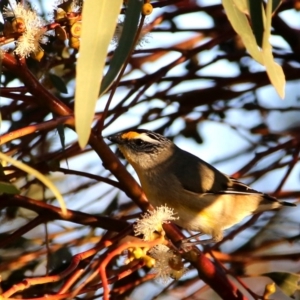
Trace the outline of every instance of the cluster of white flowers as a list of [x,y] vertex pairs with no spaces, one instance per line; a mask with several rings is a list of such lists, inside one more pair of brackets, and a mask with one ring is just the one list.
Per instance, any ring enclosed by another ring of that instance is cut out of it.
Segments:
[[18,39],[16,49],[14,50],[16,54],[22,57],[26,57],[33,53],[37,52],[41,50],[40,43],[46,43],[45,35],[44,23],[42,19],[35,11],[30,8],[26,8],[23,4],[14,2],[16,1],[11,1],[11,6],[4,8],[4,13],[2,14],[6,17],[12,17],[22,19],[24,23],[25,29],[24,31]]
[[[153,271],[156,275],[156,278],[164,283],[170,282],[170,279],[174,279],[178,280],[187,272],[187,268],[185,268],[181,260],[180,256],[175,254],[166,246],[161,244],[152,248],[149,252],[150,256],[156,260],[154,266]],[[174,268],[176,264],[177,268]]]
[[[43,19],[39,16],[35,10],[30,7],[26,5],[25,1],[18,3],[14,0],[10,0],[10,6],[4,8],[3,16],[6,17],[18,19],[18,18],[23,20],[25,30],[21,33],[16,42],[16,47],[14,52],[21,57],[27,57],[33,53],[37,53],[42,50],[40,44],[43,44],[47,42],[47,38],[45,35],[46,31],[44,27],[45,23]],[[56,0],[53,6],[55,11],[59,9],[64,5],[68,5],[69,10],[73,12],[78,12],[81,8],[80,1],[76,0]],[[123,31],[124,19],[120,19],[116,27],[115,33],[112,40],[112,45],[116,47],[118,44]],[[137,42],[137,47],[142,45],[148,42],[147,23],[145,23],[139,38]]]
[[170,275],[171,271],[169,265],[169,261],[172,257],[173,255],[169,248],[167,246],[163,245],[160,244],[152,248],[149,252],[150,256],[155,259],[155,264],[153,270],[153,272],[157,274],[156,275],[157,278],[162,280],[162,282],[167,283],[170,279]]
[[[186,268],[184,267],[179,254],[175,254],[170,248],[162,244],[160,244],[150,249],[149,254],[155,261],[153,272],[156,273],[156,277],[166,284],[171,278],[178,279],[186,272]],[[163,224],[169,221],[179,219],[174,216],[174,210],[166,206],[161,206],[152,211],[149,211],[143,215],[141,219],[138,220],[134,228],[135,235],[143,235],[143,239],[146,241],[154,240],[156,236],[156,232],[162,234],[163,232],[162,224]]]
[[143,239],[146,241],[153,240],[153,235],[154,237],[155,232],[160,232],[159,233],[163,231],[162,224],[163,224],[169,221],[178,219],[178,218],[174,216],[174,210],[166,206],[161,206],[152,211],[149,211],[143,215],[141,219],[138,220],[136,225],[134,227],[135,235],[143,235]]

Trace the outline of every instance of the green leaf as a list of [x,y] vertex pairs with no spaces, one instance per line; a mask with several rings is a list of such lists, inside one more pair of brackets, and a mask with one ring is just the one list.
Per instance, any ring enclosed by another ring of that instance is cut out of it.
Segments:
[[63,93],[67,94],[68,92],[67,88],[63,80],[58,76],[54,74],[49,73],[49,78],[54,87],[60,92]]
[[111,85],[123,66],[134,45],[135,38],[140,18],[143,1],[135,0],[128,0],[128,7],[126,11],[125,21],[123,25],[122,32],[119,42],[113,57],[110,63],[110,66],[104,78],[103,79],[100,91],[100,95],[104,94],[105,92]]
[[232,0],[234,1],[234,5],[243,13],[245,14],[249,14],[248,1],[249,0]]
[[260,0],[252,0],[250,1],[249,2],[249,9],[253,32],[256,39],[256,42],[259,47],[262,47],[263,39],[264,27],[263,16],[264,12],[263,7],[263,2]]
[[266,50],[267,47],[271,49],[271,44],[270,46],[269,40],[271,33],[271,28],[272,10],[272,0],[269,0],[267,4],[266,10],[266,14],[264,30],[263,41],[263,48],[265,48]]
[[283,99],[285,95],[285,76],[281,66],[279,65],[275,62],[271,51],[267,50],[262,52],[264,52],[263,58],[264,60],[264,65],[265,65],[268,76],[272,84],[281,98]]
[[96,102],[98,98],[107,54],[107,50],[115,30],[117,18],[119,14],[122,0],[87,0],[83,2],[82,21],[82,29],[79,56],[76,69],[75,113],[75,123],[76,131],[78,135],[79,143],[82,148],[87,144],[90,134]]
[[[57,130],[61,144],[63,150],[65,150],[65,128],[64,124],[61,124],[57,125]],[[52,113],[53,117],[54,118],[58,116],[54,113]]]
[[59,124],[57,127],[57,129],[59,136],[60,140],[63,150],[65,150],[65,129],[63,124]]
[[23,171],[34,176],[39,180],[47,187],[51,190],[54,195],[59,203],[63,214],[66,215],[67,211],[66,207],[65,202],[62,195],[61,194],[54,184],[46,177],[43,174],[22,162],[16,160],[5,154],[1,152],[0,153],[0,160],[9,163]]
[[0,194],[4,193],[9,194],[18,194],[20,193],[19,189],[12,184],[7,182],[0,181]]
[[290,296],[294,294],[294,292],[300,288],[299,283],[298,283],[300,279],[300,275],[286,272],[272,272],[268,273],[262,274],[272,279],[281,289],[286,295]]
[[261,64],[263,64],[262,55],[257,44],[251,28],[247,18],[245,14],[240,11],[235,5],[234,0],[222,0],[222,2],[228,18],[231,24],[234,29],[240,36],[246,48],[254,59]]
[[281,98],[284,98],[285,92],[285,76],[281,67],[275,62],[273,57],[271,45],[269,41],[271,30],[272,8],[272,0],[269,0],[267,4],[266,11],[266,15],[265,28],[264,32],[263,41],[262,54],[265,67],[269,78],[272,84]]
[[[229,20],[234,29],[240,36],[246,48],[250,54],[256,61],[265,66],[269,78],[272,84],[281,98],[284,98],[285,90],[285,77],[282,69],[274,60],[272,53],[272,48],[269,41],[271,30],[272,7],[273,1],[269,0],[267,3],[266,12],[262,11],[262,20],[264,25],[264,29],[262,43],[262,50],[260,50],[253,33],[249,23],[245,14],[240,11],[235,4],[234,0],[222,0],[223,5]],[[276,0],[277,5],[278,1]]]

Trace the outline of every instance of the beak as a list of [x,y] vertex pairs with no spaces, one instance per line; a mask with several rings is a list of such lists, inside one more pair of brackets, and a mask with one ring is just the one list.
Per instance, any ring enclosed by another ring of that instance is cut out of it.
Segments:
[[119,144],[123,143],[122,142],[121,136],[120,134],[116,134],[114,135],[108,136],[107,139],[114,143]]
[[[112,135],[107,137],[107,139],[114,143],[118,144],[122,144],[123,143],[123,139],[122,139],[120,134],[115,134],[117,135]],[[118,146],[115,153],[119,158],[125,159],[124,155],[122,153],[119,149]]]

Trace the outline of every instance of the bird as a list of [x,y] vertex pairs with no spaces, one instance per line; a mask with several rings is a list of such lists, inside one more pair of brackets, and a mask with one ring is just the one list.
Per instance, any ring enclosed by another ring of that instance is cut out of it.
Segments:
[[223,231],[241,222],[245,217],[255,214],[276,209],[285,206],[296,206],[291,203],[281,201],[267,194],[255,190],[243,183],[224,174],[208,163],[196,156],[180,148],[165,136],[149,130],[141,129],[136,129],[115,134],[108,137],[110,141],[117,144],[120,153],[132,166],[137,174],[144,192],[149,202],[155,207],[166,205],[174,210],[179,218],[174,223],[187,230],[209,235],[208,243],[221,241],[223,237]]

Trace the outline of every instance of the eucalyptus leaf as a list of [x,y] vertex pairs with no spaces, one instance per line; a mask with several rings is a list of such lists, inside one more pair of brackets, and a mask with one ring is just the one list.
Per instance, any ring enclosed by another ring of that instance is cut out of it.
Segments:
[[[261,38],[260,35],[254,36],[252,29],[245,14],[237,7],[236,2],[238,0],[222,0],[222,2],[228,18],[235,31],[239,34],[246,48],[250,54],[256,61],[265,66],[269,78],[272,84],[281,98],[284,98],[285,92],[285,77],[282,68],[274,60],[272,53],[272,48],[269,41],[271,32],[271,23],[273,8],[273,0],[267,1],[266,12],[261,5],[261,9],[257,10],[257,14],[261,15],[258,22],[263,23],[263,33],[261,49],[258,45]],[[262,25],[260,24],[257,31],[261,31]],[[253,0],[255,1],[261,4],[261,0]],[[278,7],[278,1],[276,0],[275,3]]]
[[58,76],[54,74],[49,73],[49,78],[54,87],[60,92],[63,93],[67,94],[68,92],[67,88],[63,80]]
[[93,120],[96,102],[99,96],[99,92],[106,60],[108,47],[115,31],[117,20],[123,0],[86,0],[83,4],[81,41],[78,60],[76,70],[75,112],[75,125],[78,136],[79,144],[83,149],[87,143],[90,135],[91,125]]
[[234,0],[222,0],[223,5],[228,18],[231,24],[234,29],[240,36],[246,48],[249,52],[252,57],[259,63],[263,64],[261,52],[256,42],[256,40],[249,23],[247,18],[245,14],[240,11],[235,5]]
[[4,194],[2,193],[9,194],[19,194],[20,192],[20,191],[17,187],[10,183],[6,182],[0,181],[0,194]]
[[243,13],[245,14],[249,14],[248,0],[232,0],[234,1],[234,5]]
[[138,0],[129,0],[125,18],[124,24],[122,24],[122,33],[117,46],[116,50],[110,63],[110,66],[104,78],[103,79],[100,91],[100,94],[103,94],[111,85],[125,63],[127,58],[130,54],[134,45],[135,38],[138,27],[143,2]]
[[264,15],[263,1],[261,0],[251,0],[253,1],[249,1],[249,9],[252,26],[253,32],[256,40],[257,46],[262,47],[263,40],[264,26],[263,13]]
[[263,38],[263,42],[262,51],[264,64],[269,78],[272,84],[281,98],[284,98],[285,94],[285,76],[281,66],[276,63],[273,56],[272,51],[272,47],[269,41],[271,33],[272,6],[272,0],[269,0],[267,4],[266,11],[265,28]]

